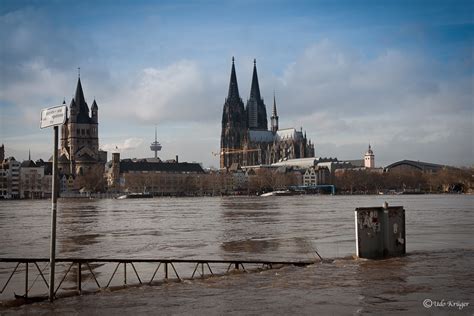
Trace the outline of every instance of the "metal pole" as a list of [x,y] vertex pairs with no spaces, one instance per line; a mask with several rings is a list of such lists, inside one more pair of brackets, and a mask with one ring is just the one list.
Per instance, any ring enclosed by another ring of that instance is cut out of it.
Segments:
[[77,270],[77,291],[80,296],[82,293],[82,285],[81,287],[82,279],[82,274],[81,263],[79,262],[76,264],[78,265]]
[[52,182],[52,207],[51,230],[50,253],[50,271],[49,294],[49,301],[53,303],[54,297],[54,289],[55,267],[56,229],[56,221],[57,201],[58,191],[57,193],[58,185],[58,180],[57,182],[58,174],[58,126],[54,126],[54,142]]

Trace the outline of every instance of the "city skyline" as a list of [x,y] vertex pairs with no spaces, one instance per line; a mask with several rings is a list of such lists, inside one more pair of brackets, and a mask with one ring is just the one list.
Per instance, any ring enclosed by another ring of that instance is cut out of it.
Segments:
[[408,159],[460,166],[473,164],[472,114],[473,94],[473,2],[369,2],[292,2],[287,1],[239,2],[181,2],[121,1],[111,6],[109,2],[96,3],[4,1],[0,8],[0,37],[2,41],[0,67],[0,131],[7,155],[20,160],[27,159],[29,149],[33,159],[49,159],[52,149],[51,132],[39,130],[39,115],[42,108],[60,104],[65,99],[68,105],[74,93],[78,66],[88,104],[96,98],[100,108],[99,144],[102,149],[112,151],[118,146],[124,157],[153,157],[148,145],[154,140],[154,129],[157,125],[158,140],[163,146],[160,158],[202,162],[204,167],[219,165],[219,159],[211,153],[219,151],[221,108],[227,93],[231,57],[235,56],[236,70],[243,102],[249,97],[253,60],[257,61],[261,91],[269,114],[275,92],[281,128],[302,125],[314,143],[316,156],[330,156],[342,159],[362,159],[370,141],[374,149],[376,166],[384,166],[399,160]]

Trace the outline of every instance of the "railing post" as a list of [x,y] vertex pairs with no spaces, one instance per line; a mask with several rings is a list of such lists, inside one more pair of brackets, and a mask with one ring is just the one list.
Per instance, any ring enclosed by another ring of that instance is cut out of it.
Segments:
[[81,295],[82,289],[81,282],[82,284],[82,276],[81,263],[79,262],[76,264],[78,265],[77,270],[77,291],[79,295]]
[[165,279],[168,279],[168,263],[165,263],[164,270],[165,268]]
[[28,262],[26,262],[25,265],[26,269],[25,267],[25,292],[24,297],[27,298],[28,298]]
[[127,279],[126,266],[126,262],[123,262],[124,268],[124,285],[128,284],[127,283]]

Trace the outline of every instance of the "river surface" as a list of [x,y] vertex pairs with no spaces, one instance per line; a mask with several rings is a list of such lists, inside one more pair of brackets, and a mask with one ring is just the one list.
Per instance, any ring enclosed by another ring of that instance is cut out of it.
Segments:
[[[287,267],[262,271],[250,268],[248,273],[232,273],[204,279],[117,290],[59,299],[53,305],[45,302],[13,307],[0,307],[0,314],[74,314],[78,315],[131,314],[202,314],[209,315],[234,314],[334,314],[378,314],[474,315],[474,294],[474,195],[414,195],[410,196],[323,196],[257,197],[168,198],[117,200],[60,199],[57,222],[57,257],[102,258],[141,258],[303,260],[316,259],[315,250],[328,261],[304,267]],[[391,205],[403,205],[406,211],[406,228],[407,256],[385,260],[355,260],[354,208],[366,206],[381,206],[385,200]],[[0,257],[49,257],[50,201],[0,201]],[[5,302],[13,297],[13,292],[22,293],[24,279],[20,269],[0,298]],[[111,264],[93,266],[100,283],[107,282],[115,267]],[[0,288],[4,284],[12,270],[12,265],[2,263],[0,267]],[[148,279],[155,269],[153,265],[137,264],[138,273]],[[33,270],[32,292],[47,292]],[[180,274],[190,275],[193,266],[176,267]],[[73,278],[67,278],[64,286],[73,288]],[[90,279],[83,287],[93,289],[95,283]],[[112,281],[119,285],[122,280],[117,278]],[[134,281],[129,271],[129,284]],[[59,272],[67,267],[59,265]]]

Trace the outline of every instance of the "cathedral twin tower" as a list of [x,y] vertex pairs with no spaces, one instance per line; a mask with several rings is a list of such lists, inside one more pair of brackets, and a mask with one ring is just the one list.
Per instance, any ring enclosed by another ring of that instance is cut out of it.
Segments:
[[293,128],[279,130],[278,118],[275,97],[271,119],[271,130],[268,130],[267,114],[265,105],[260,93],[255,59],[254,64],[251,87],[250,96],[245,107],[239,93],[235,69],[234,58],[232,58],[232,66],[228,94],[223,107],[221,141],[220,168],[228,168],[233,164],[245,166],[275,163],[282,160],[299,158],[314,157],[314,145],[306,139],[306,134]]

